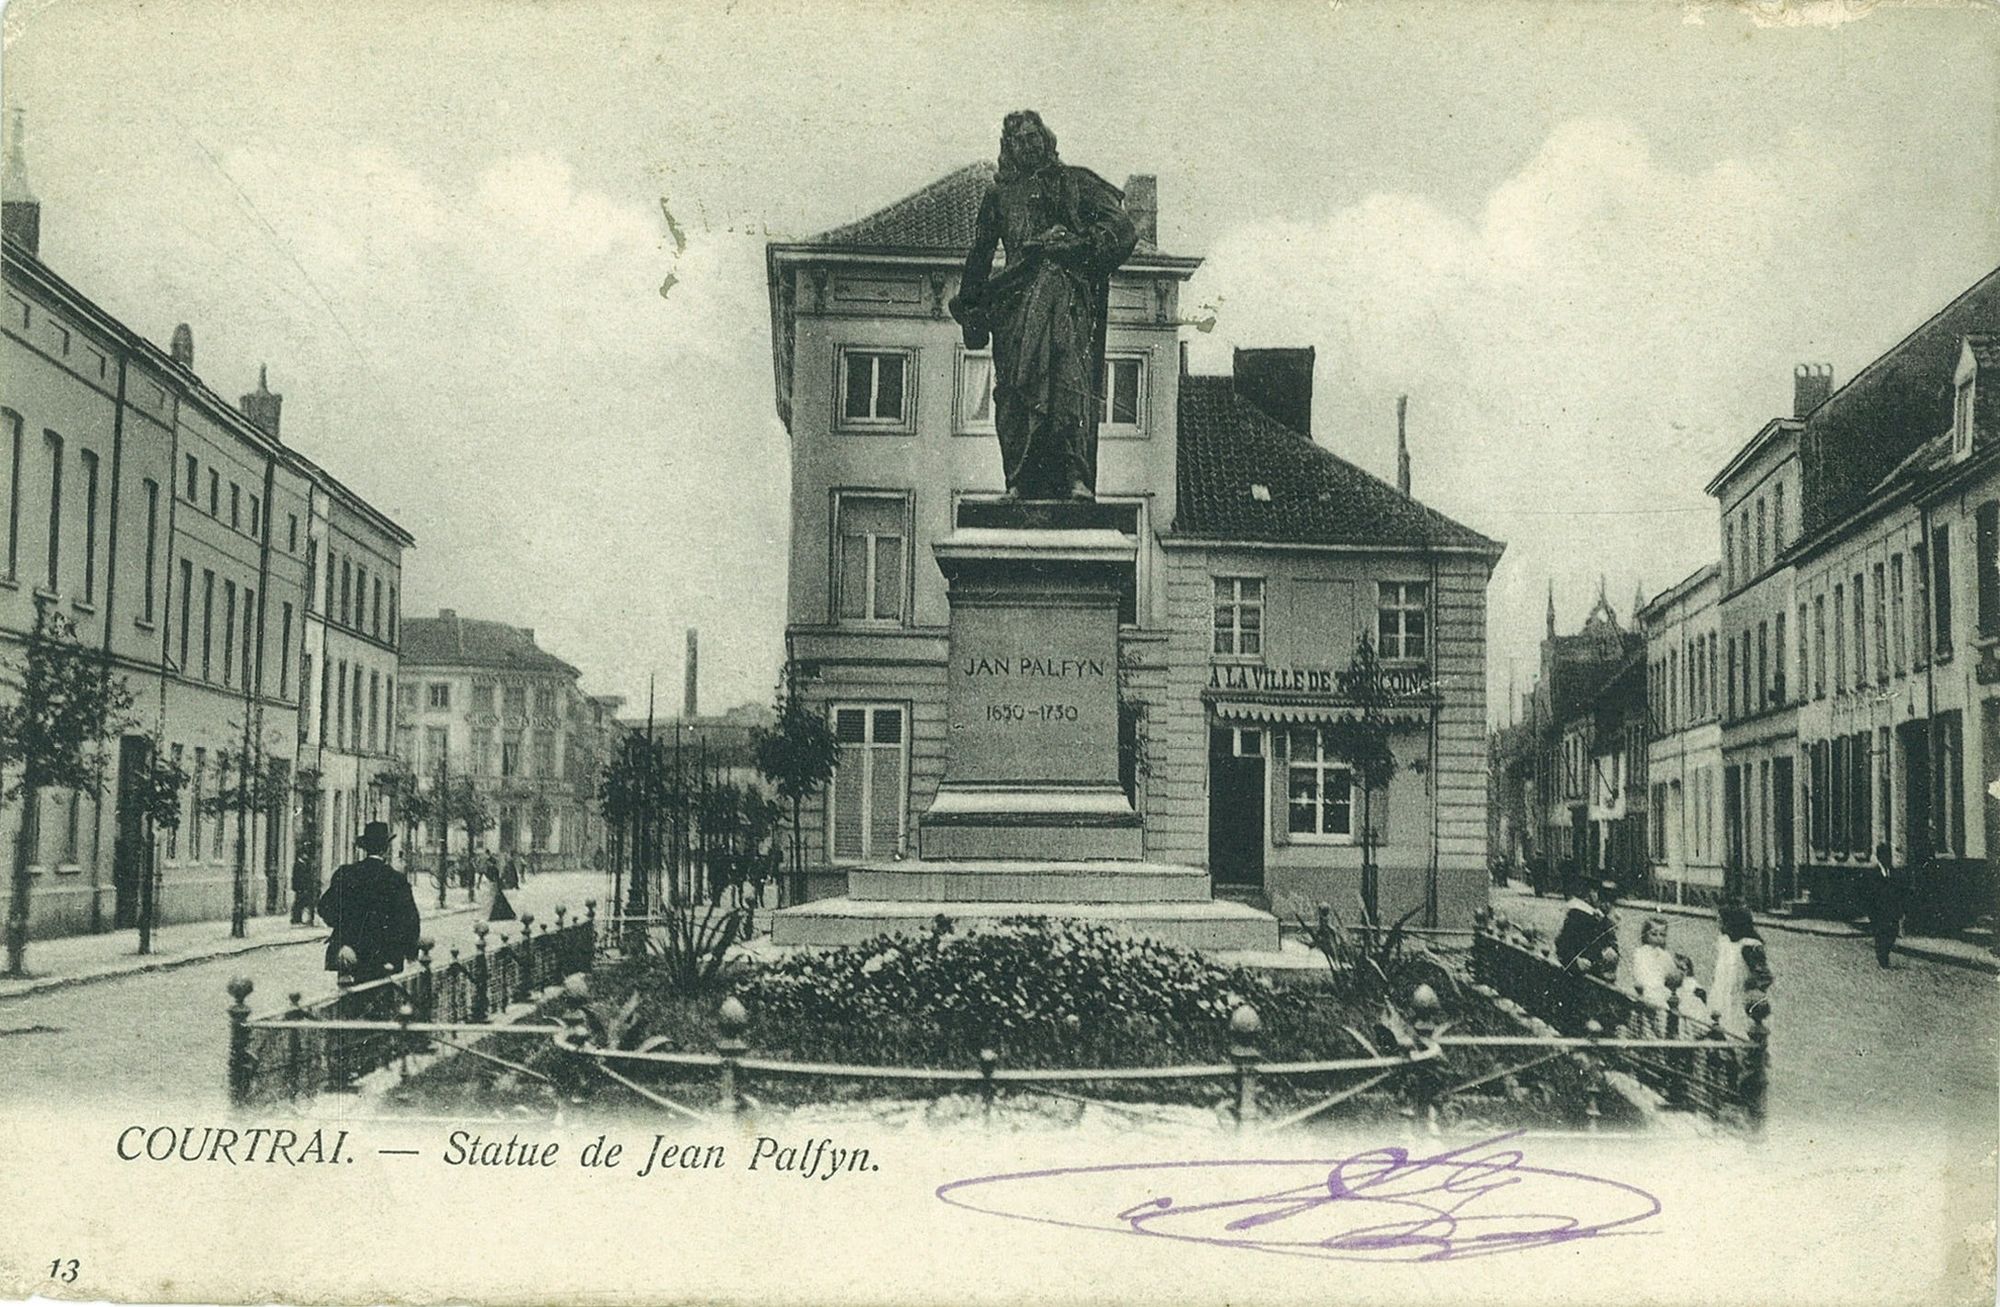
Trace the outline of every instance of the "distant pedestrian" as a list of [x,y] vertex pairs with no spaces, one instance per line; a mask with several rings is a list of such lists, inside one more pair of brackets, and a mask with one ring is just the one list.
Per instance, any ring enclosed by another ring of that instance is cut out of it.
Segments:
[[1765,947],[1749,908],[1739,904],[1727,904],[1719,909],[1715,966],[1709,991],[1715,1021],[1725,1033],[1739,1037],[1748,1036],[1750,1026],[1748,1011],[1751,1004],[1764,996],[1774,982]]
[[398,972],[417,955],[422,920],[408,882],[385,859],[393,839],[386,822],[370,821],[356,841],[364,858],[338,868],[318,905],[319,916],[332,928],[326,947],[325,967],[358,984]]
[[502,883],[503,888],[516,889],[520,887],[520,865],[516,856],[511,852],[505,864],[504,879]]
[[498,888],[501,884],[501,869],[498,859],[490,849],[485,855],[484,868],[484,876]]
[[1899,934],[1903,909],[1901,888],[1893,866],[1893,853],[1887,841],[1876,845],[1873,869],[1868,877],[1870,891],[1868,905],[1878,967],[1892,970],[1891,956]]
[[303,849],[295,857],[291,878],[293,897],[291,920],[293,924],[308,925],[313,924],[315,904],[319,896],[319,886],[314,857]]

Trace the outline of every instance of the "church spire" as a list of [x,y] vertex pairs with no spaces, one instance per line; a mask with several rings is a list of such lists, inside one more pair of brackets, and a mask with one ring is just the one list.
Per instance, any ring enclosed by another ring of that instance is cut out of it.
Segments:
[[40,206],[28,183],[24,150],[24,111],[16,105],[8,115],[8,142],[4,171],[0,171],[0,231],[33,254],[39,253]]
[[1556,635],[1556,615],[1554,595],[1553,578],[1548,580],[1548,592],[1545,622],[1546,637],[1553,640]]

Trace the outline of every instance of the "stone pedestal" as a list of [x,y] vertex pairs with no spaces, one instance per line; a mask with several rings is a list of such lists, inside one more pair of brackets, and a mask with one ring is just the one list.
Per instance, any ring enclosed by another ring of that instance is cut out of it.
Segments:
[[1020,503],[966,505],[959,529],[933,546],[951,602],[945,767],[939,790],[918,819],[917,858],[852,868],[847,896],[788,908],[773,916],[773,942],[784,947],[853,944],[884,932],[921,932],[940,914],[967,922],[1033,915],[1075,917],[1176,944],[1216,951],[1275,954],[1280,944],[1274,917],[1241,904],[1213,901],[1205,870],[1143,861],[1141,822],[1119,781],[1118,630],[1120,597],[1132,574],[1136,547],[1096,504]]

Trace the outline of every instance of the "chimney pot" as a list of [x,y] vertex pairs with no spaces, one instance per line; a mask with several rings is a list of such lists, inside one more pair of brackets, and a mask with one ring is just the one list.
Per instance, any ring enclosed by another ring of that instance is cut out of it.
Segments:
[[282,401],[282,395],[271,392],[267,386],[267,367],[261,364],[257,391],[241,396],[240,407],[245,417],[275,440],[279,438]]
[[184,322],[176,325],[171,338],[170,355],[172,361],[184,368],[192,371],[194,362],[194,343],[190,325]]
[[1140,241],[1157,246],[1158,193],[1156,176],[1149,174],[1135,174],[1128,176],[1124,190],[1124,207],[1136,230]]
[[440,608],[438,615],[440,620],[450,621],[458,618],[455,610],[448,608]]
[[24,149],[24,111],[16,106],[9,115],[8,149],[4,169],[0,174],[0,231],[34,255],[39,255],[40,205],[29,185],[26,172]]
[[1406,435],[1406,417],[1408,401],[1408,395],[1399,395],[1397,401],[1397,488],[1404,497],[1411,497],[1411,464]]
[[1831,365],[1802,363],[1796,366],[1794,372],[1794,398],[1793,417],[1801,419],[1806,417],[1829,398],[1833,389]]
[[1303,438],[1310,440],[1315,348],[1309,347],[1234,349],[1232,359],[1234,391]]

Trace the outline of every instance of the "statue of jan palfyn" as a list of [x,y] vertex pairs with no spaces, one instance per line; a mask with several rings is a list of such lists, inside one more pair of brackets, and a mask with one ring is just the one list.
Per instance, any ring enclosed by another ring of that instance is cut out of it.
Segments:
[[[1061,164],[1054,135],[1033,110],[1007,114],[1003,124],[997,176],[983,198],[959,292],[949,305],[970,349],[992,345],[995,419],[1009,498],[1093,500],[1110,276],[1135,248],[1136,234],[1119,191],[1087,169]],[[992,268],[996,244],[1005,247],[1005,265],[996,275]]]

